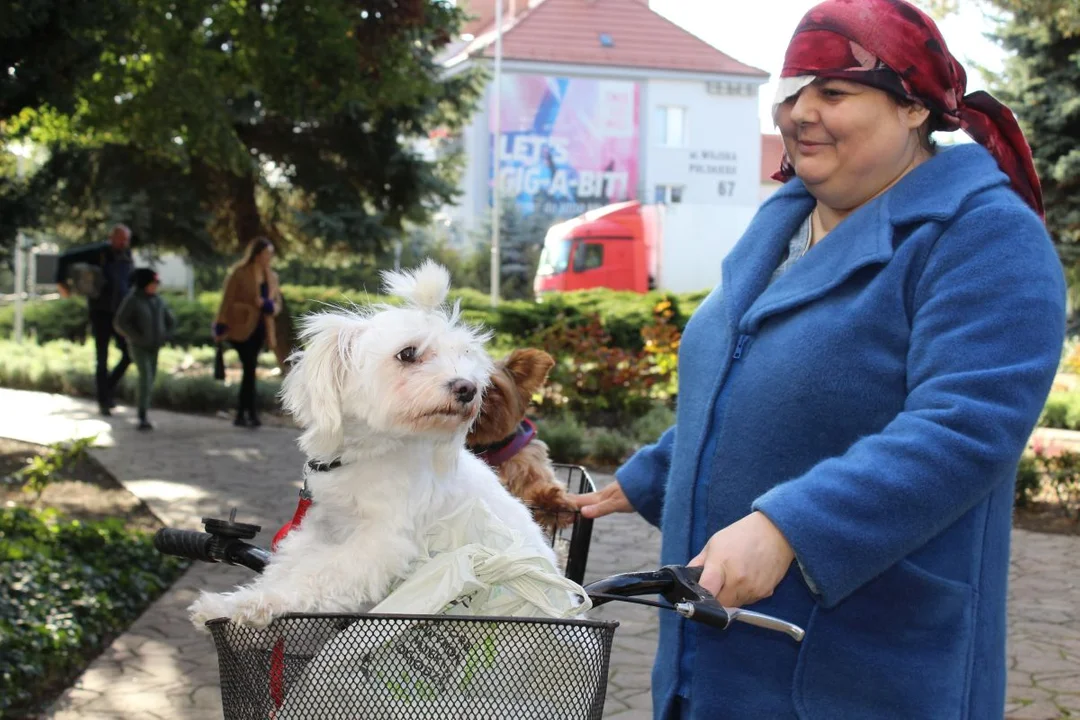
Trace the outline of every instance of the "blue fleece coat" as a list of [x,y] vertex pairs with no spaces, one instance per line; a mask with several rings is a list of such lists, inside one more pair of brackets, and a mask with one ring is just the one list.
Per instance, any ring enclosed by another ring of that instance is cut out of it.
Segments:
[[[942,151],[844,221],[770,286],[768,281],[795,231],[815,204],[800,180],[790,182],[765,203],[723,265],[722,283],[689,320],[679,351],[680,391],[675,425],[654,445],[640,450],[616,474],[635,509],[662,530],[662,562],[685,564],[702,549],[692,538],[696,526],[708,536],[757,509],[767,515],[787,538],[798,558],[771,597],[750,607],[797,623],[808,631],[801,645],[781,634],[738,623],[722,633],[661,611],[659,648],[653,675],[654,712],[664,718],[679,687],[689,688],[693,718],[929,719],[1002,717],[1005,694],[1006,593],[1013,490],[1017,463],[1051,386],[1064,338],[1065,286],[1062,269],[1042,223],[1014,194],[989,153],[975,144]],[[689,639],[694,656],[679,662]]]

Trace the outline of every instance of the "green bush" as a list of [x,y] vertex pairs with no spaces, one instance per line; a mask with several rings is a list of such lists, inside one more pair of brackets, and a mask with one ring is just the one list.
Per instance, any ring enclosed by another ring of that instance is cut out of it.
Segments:
[[[656,292],[642,295],[601,289],[550,294],[541,302],[505,301],[493,309],[487,294],[471,289],[452,290],[451,300],[460,301],[464,318],[471,323],[482,325],[499,334],[521,338],[530,336],[560,320],[571,328],[588,324],[594,315],[601,317],[613,346],[637,351],[644,347],[640,329],[651,321],[654,308],[664,299],[671,301],[673,326],[681,331],[691,312],[704,299],[705,293],[678,295]],[[80,340],[88,334],[85,300],[74,298],[63,300],[38,300],[25,304],[24,325],[27,333],[42,343],[60,339]],[[211,329],[220,300],[220,291],[199,293],[192,301],[181,295],[170,293],[164,297],[178,320],[172,344],[184,348],[210,345]],[[335,287],[286,285],[281,288],[288,311],[294,318],[330,306],[361,306],[390,301],[387,297],[361,290],[345,290]],[[14,306],[1,306],[0,311],[0,337],[10,337],[14,326]]]
[[589,455],[585,437],[585,429],[573,416],[559,416],[541,419],[536,422],[538,437],[548,445],[552,461],[558,463],[577,464]]
[[637,330],[642,340],[642,349],[633,350],[617,347],[599,315],[592,315],[584,325],[565,317],[523,341],[525,345],[543,348],[556,359],[556,363],[549,373],[538,407],[541,412],[567,412],[580,418],[589,425],[615,427],[627,418],[645,414],[658,402],[668,402],[675,392],[679,332],[672,320],[675,313],[670,303],[662,302],[657,305],[650,322]]
[[1063,429],[1068,427],[1067,420],[1069,413],[1069,407],[1067,403],[1059,399],[1050,398],[1045,405],[1038,423],[1042,427]]
[[96,440],[96,435],[65,442],[55,443],[49,446],[46,451],[33,457],[24,468],[15,473],[15,478],[23,483],[23,491],[35,493],[38,500],[49,485],[58,479],[60,472],[66,467],[86,457],[88,450]]
[[63,520],[52,510],[39,511],[17,508],[0,508],[0,562],[5,570],[0,574],[0,716],[20,717],[34,713],[43,693],[63,685],[116,634],[122,631],[185,570],[185,562],[155,552],[150,536],[126,530],[120,520],[86,523]]
[[1037,425],[1044,427],[1074,430],[1080,430],[1080,392],[1052,392],[1049,397]]
[[634,440],[641,445],[648,445],[656,442],[664,432],[668,430],[675,422],[675,413],[666,405],[657,404],[645,414],[635,419],[631,425],[630,432]]
[[[55,340],[79,340],[89,335],[88,316],[84,300],[73,298],[49,301],[32,301],[24,304],[24,331],[39,342],[43,343]],[[15,309],[13,305],[0,306],[0,338],[12,337],[14,329]]]
[[[1023,477],[1025,487],[1030,488],[1024,500],[1029,501],[1033,495],[1041,489],[1045,489],[1051,492],[1059,508],[1075,522],[1080,524],[1080,453],[1060,446],[1052,441],[1045,443],[1036,438],[1032,445],[1032,468],[1021,467],[1024,473],[1035,476],[1034,481],[1029,477]],[[1018,470],[1017,484],[1021,484],[1021,474]]]
[[591,433],[589,445],[591,449],[590,456],[591,460],[598,464],[606,466],[617,466],[627,459],[633,451],[635,446],[634,440],[616,429],[600,428]]
[[1014,501],[1017,507],[1027,507],[1038,492],[1041,486],[1041,475],[1036,458],[1025,454],[1020,461],[1017,472]]

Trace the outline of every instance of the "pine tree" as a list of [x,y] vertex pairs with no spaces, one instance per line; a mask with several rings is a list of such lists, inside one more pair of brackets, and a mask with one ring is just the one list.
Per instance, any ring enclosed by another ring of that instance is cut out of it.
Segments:
[[1063,259],[1071,265],[1080,259],[1080,0],[993,0],[993,4],[1005,13],[995,37],[1010,54],[1006,61],[1006,72],[992,88],[994,93],[1013,108],[1029,141],[1043,188],[1048,227],[1058,243]]

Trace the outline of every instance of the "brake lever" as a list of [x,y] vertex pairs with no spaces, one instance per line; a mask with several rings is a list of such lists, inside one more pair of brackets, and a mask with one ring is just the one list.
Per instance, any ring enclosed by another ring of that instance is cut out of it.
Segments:
[[726,629],[731,622],[740,622],[771,630],[783,632],[799,643],[806,633],[801,627],[775,617],[752,611],[739,608],[728,608],[721,605],[711,593],[699,584],[703,567],[665,566],[659,570],[668,574],[671,579],[671,586],[661,595],[670,603],[678,614],[689,619],[697,619],[720,629]]

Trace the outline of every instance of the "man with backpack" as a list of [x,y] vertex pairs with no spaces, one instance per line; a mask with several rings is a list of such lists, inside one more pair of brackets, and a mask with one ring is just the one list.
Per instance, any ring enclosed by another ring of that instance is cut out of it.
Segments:
[[[86,297],[92,334],[95,340],[96,360],[95,380],[98,404],[102,415],[109,416],[115,404],[113,394],[131,361],[126,341],[114,328],[115,313],[129,290],[129,278],[134,268],[130,249],[131,231],[126,225],[118,224],[111,229],[108,241],[72,249],[61,255],[58,260],[56,280],[61,297],[69,297],[73,293]],[[108,349],[112,338],[123,356],[110,373],[108,367]]]

